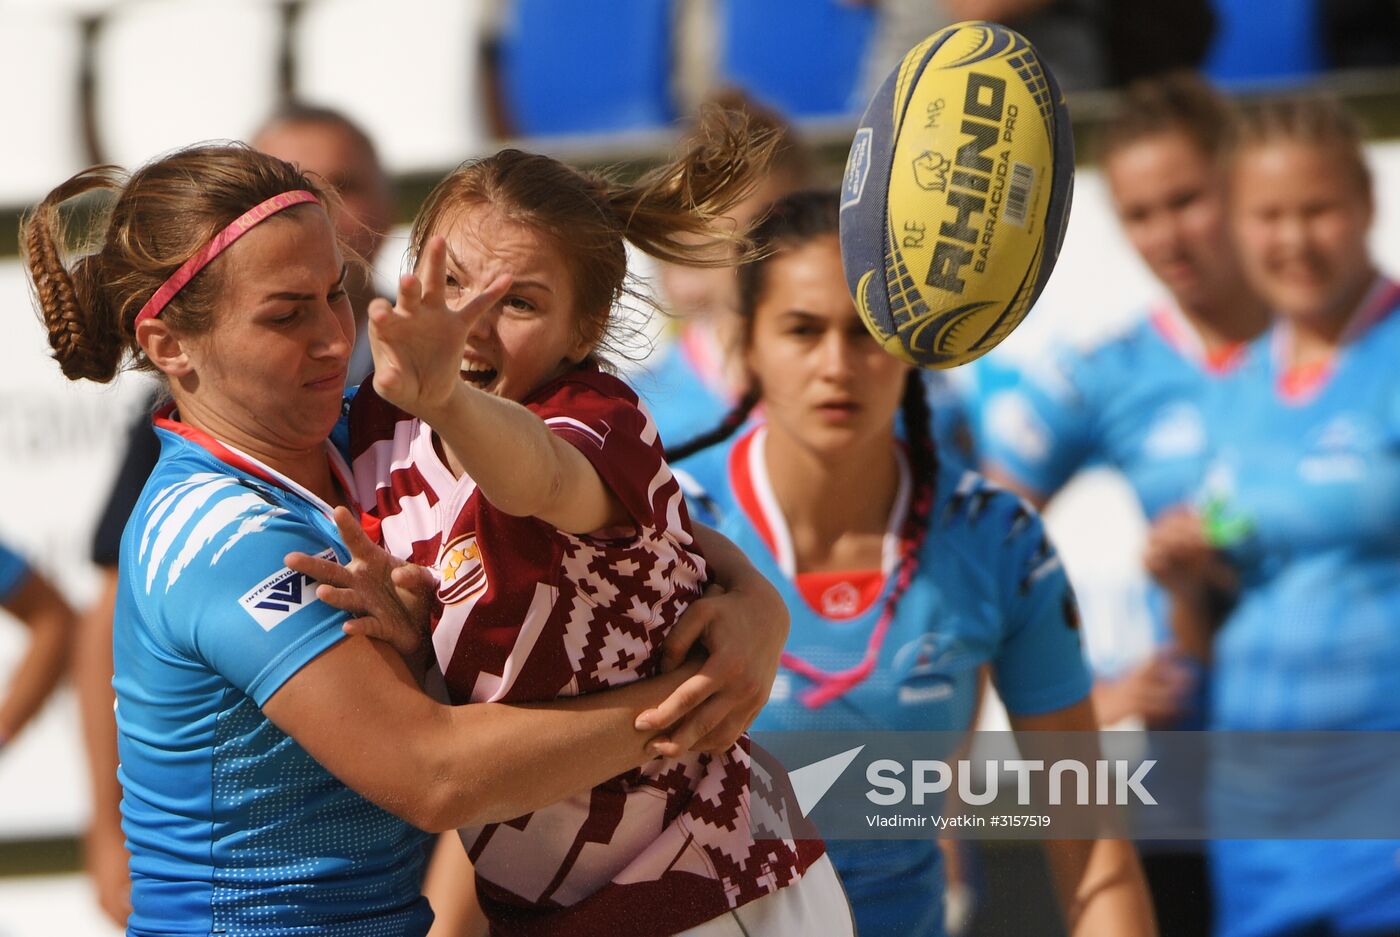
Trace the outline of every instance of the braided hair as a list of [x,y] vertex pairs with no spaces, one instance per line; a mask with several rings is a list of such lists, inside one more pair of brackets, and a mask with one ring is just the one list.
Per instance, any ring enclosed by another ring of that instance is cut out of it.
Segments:
[[[938,471],[938,458],[931,427],[931,416],[922,372],[911,368],[907,373],[900,409],[907,439],[910,474],[913,490],[910,505],[899,534],[899,553],[893,583],[870,640],[863,663],[845,674],[821,674],[826,678],[802,695],[803,702],[815,708],[843,694],[853,683],[842,678],[871,667],[900,600],[918,573],[918,562],[930,528]],[[751,255],[738,269],[741,348],[750,343],[756,309],[766,286],[767,269],[774,258],[821,237],[839,235],[839,194],[833,191],[802,191],[780,198],[770,208],[765,218],[750,232]],[[747,422],[763,393],[756,383],[714,429],[667,451],[668,461],[676,462],[728,440]],[[784,654],[784,664],[800,672],[799,661]]]

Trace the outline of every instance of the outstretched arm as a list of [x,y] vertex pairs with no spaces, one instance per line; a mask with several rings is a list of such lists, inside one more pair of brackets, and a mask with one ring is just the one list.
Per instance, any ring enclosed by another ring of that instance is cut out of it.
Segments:
[[446,243],[438,236],[428,242],[417,271],[402,278],[396,306],[380,301],[370,306],[370,335],[375,361],[374,389],[386,400],[428,423],[486,498],[499,510],[515,516],[534,516],[566,532],[582,534],[628,523],[627,513],[587,459],[575,447],[557,437],[535,414],[516,402],[478,390],[461,379],[462,357],[471,324],[480,316],[504,314],[495,309],[512,282],[504,271],[490,280],[487,288],[456,309],[446,299]]

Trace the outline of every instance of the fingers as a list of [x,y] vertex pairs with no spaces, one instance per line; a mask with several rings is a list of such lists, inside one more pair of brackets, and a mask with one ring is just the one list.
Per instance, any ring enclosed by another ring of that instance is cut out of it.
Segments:
[[507,272],[498,272],[488,283],[485,289],[471,300],[470,307],[474,312],[492,307],[502,299],[513,283],[513,276]]
[[758,714],[757,710],[733,710],[730,716],[722,719],[711,732],[703,736],[691,745],[691,750],[695,751],[716,753],[724,751],[736,743],[740,737],[754,721]]
[[367,311],[371,323],[382,323],[388,319],[393,315],[393,306],[388,300],[381,297],[378,297],[370,301]]
[[353,613],[363,612],[365,608],[365,602],[363,596],[356,589],[336,587],[323,583],[316,588],[316,597],[321,601],[337,609]]
[[657,730],[676,724],[716,693],[719,688],[717,682],[707,674],[699,673],[686,680],[658,706],[639,715],[634,726],[640,731]]
[[[402,314],[411,314],[416,312],[422,307],[424,290],[418,274],[414,272],[401,276],[399,282],[398,296],[396,306],[397,311]],[[388,316],[382,322],[393,321]]]
[[388,558],[388,553],[371,540],[362,527],[356,514],[343,506],[337,506],[333,513],[333,518],[342,539],[349,551],[353,560],[358,560],[368,563],[384,563]]
[[711,697],[678,723],[667,730],[667,750],[664,757],[678,757],[688,752],[700,751],[705,752],[721,751],[734,744],[748,725],[747,711],[735,711],[726,695],[717,695]]
[[338,586],[348,586],[352,581],[353,574],[338,562],[297,552],[284,556],[284,562],[289,568],[318,582]]
[[342,632],[352,636],[361,636],[388,644],[397,653],[406,659],[410,657],[418,650],[416,637],[400,629],[385,625],[379,618],[371,616],[363,616],[348,620],[342,624]]
[[431,592],[436,590],[436,580],[431,570],[426,567],[412,563],[404,563],[394,568],[391,572],[391,580],[396,587],[413,592]]
[[701,599],[693,603],[673,626],[663,642],[662,649],[661,672],[669,673],[685,661],[708,626],[712,616],[712,605]]
[[440,236],[434,236],[429,239],[416,271],[416,280],[421,291],[419,301],[420,305],[436,308],[444,306],[446,287],[446,240]]

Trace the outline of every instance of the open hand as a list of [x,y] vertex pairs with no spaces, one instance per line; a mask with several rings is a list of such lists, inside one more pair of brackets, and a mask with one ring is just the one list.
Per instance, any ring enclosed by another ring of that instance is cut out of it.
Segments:
[[384,299],[376,299],[369,305],[369,335],[375,365],[374,388],[385,400],[422,419],[444,405],[462,383],[460,375],[466,337],[472,322],[496,304],[509,288],[513,278],[504,271],[488,277],[486,288],[455,308],[446,299],[446,242],[441,236],[429,239],[415,271],[400,278],[398,302],[392,306]]
[[430,622],[436,587],[431,572],[421,567],[398,560],[370,540],[349,510],[338,506],[333,514],[338,530],[351,555],[350,561],[344,565],[302,553],[291,553],[284,560],[289,567],[318,581],[317,599],[355,616],[341,626],[347,634],[362,635],[390,644],[418,674],[424,672],[431,661]]

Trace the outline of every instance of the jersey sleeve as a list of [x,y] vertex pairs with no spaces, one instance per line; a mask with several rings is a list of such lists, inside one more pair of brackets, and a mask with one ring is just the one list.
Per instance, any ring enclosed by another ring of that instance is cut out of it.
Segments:
[[682,499],[680,488],[665,460],[654,422],[626,386],[603,375],[585,375],[599,380],[572,380],[564,382],[545,399],[528,404],[556,436],[574,446],[584,455],[638,527],[664,530],[681,522],[675,512]]
[[343,561],[347,555],[341,545],[256,490],[227,477],[215,476],[178,486],[181,490],[156,500],[142,518],[140,531],[129,531],[127,549],[136,551],[131,587],[156,638],[178,657],[203,663],[261,706],[304,665],[344,637],[341,627],[348,615],[316,599],[314,581],[284,566],[285,554],[296,551]]
[[1085,358],[1067,352],[1043,367],[1025,371],[1008,387],[992,394],[985,402],[983,452],[985,462],[1000,469],[1023,486],[1041,496],[1049,496],[1063,486],[1072,475],[1091,460],[1094,419],[1092,397],[1086,384]]
[[1003,637],[995,663],[998,690],[1009,712],[1020,715],[1033,715],[1060,709],[1081,701],[1091,690],[1092,678],[1082,651],[1078,606],[1059,557],[1034,510],[1009,493],[999,493],[1000,503],[993,512],[995,528],[986,532],[1003,540],[998,577],[998,594],[1002,608]]
[[23,558],[0,542],[0,602],[6,602],[12,598],[23,584],[29,573],[29,567]]

